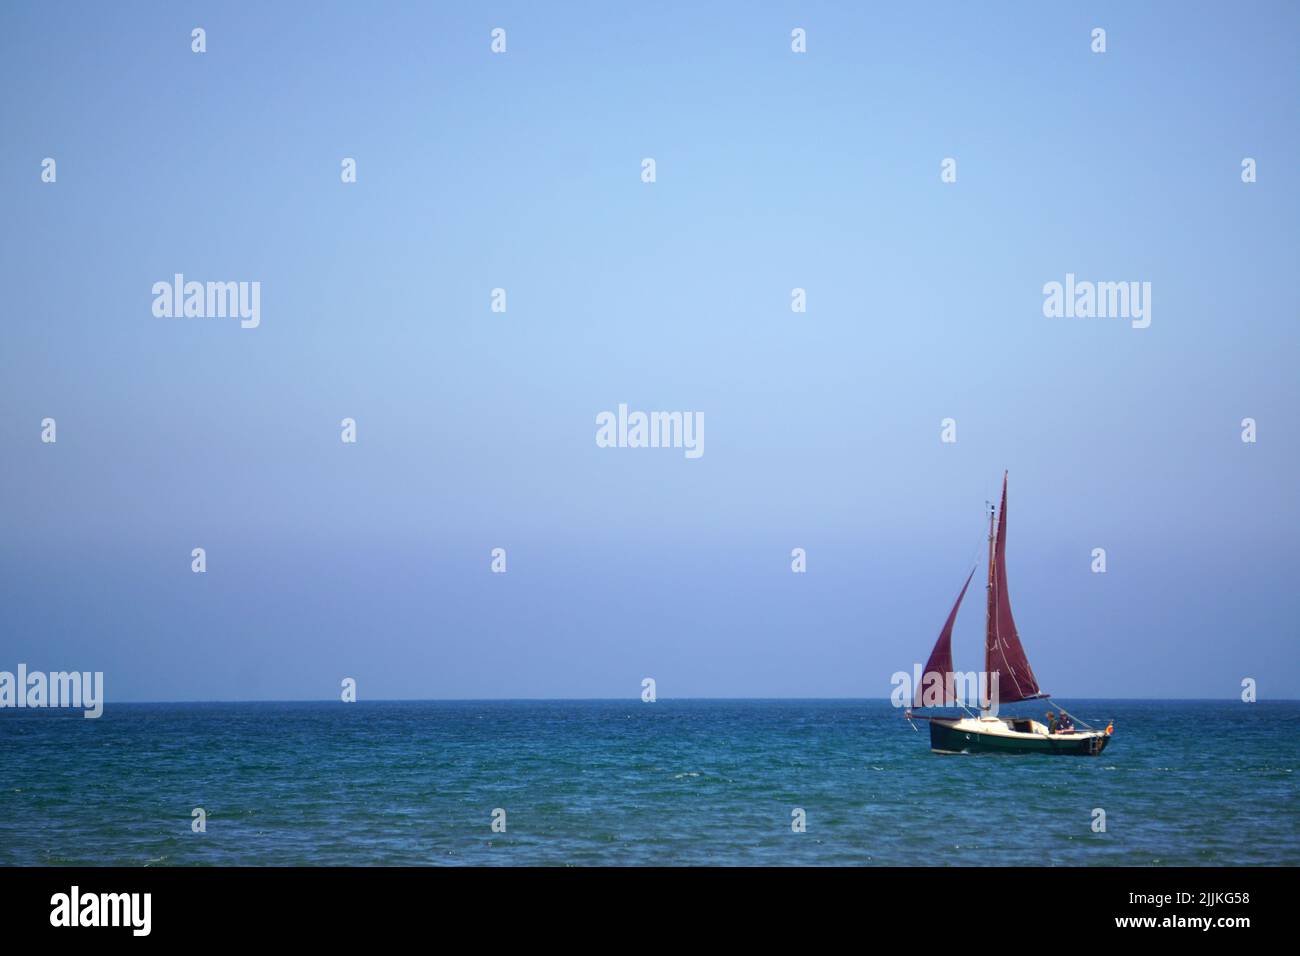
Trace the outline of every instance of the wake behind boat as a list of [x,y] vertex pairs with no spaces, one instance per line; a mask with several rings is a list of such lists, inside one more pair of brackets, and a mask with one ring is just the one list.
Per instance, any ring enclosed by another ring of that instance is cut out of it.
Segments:
[[[922,716],[909,709],[905,713],[908,718],[929,721],[932,752],[946,754],[986,752],[1013,754],[1098,755],[1106,748],[1113,730],[1113,724],[1101,731],[1086,727],[1079,731],[1063,709],[1061,725],[1046,725],[1032,719],[997,716],[996,709],[999,705],[1050,698],[1041,691],[1022,647],[1011,611],[1006,574],[1006,540],[1007,476],[1005,472],[1000,509],[990,507],[985,657],[986,699],[980,715],[969,712],[963,717]],[[925,694],[917,687],[917,706],[959,706],[952,667],[951,636],[956,616],[973,575],[973,568],[943,627],[924,670],[929,686]]]

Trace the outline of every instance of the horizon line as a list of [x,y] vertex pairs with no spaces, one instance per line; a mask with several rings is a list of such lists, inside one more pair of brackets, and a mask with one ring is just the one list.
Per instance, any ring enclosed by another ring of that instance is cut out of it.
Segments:
[[[336,697],[322,698],[173,699],[163,700],[128,699],[104,703],[105,708],[115,704],[163,704],[350,703],[446,703],[454,702],[475,703],[524,702],[623,702],[652,703],[662,701],[767,701],[891,702],[891,696],[861,698],[857,697],[777,696],[750,697],[740,696],[695,696],[657,697],[655,701],[644,701],[638,696],[626,697],[447,697],[439,698],[377,697],[345,702]],[[1092,697],[1079,695],[1038,699],[1045,704],[1051,700],[1114,702],[1223,702],[1239,700],[1236,696],[1220,697]],[[63,710],[67,707],[20,707],[9,705],[0,710]],[[1254,702],[1300,702],[1300,697],[1277,697],[1258,700]],[[939,709],[938,705],[930,706],[912,705],[910,709]],[[1016,701],[1000,707],[1011,707],[1028,701]],[[957,705],[943,705],[950,709],[959,709]]]

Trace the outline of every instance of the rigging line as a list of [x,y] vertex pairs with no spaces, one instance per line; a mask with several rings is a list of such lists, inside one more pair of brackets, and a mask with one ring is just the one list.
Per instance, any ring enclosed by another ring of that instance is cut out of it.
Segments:
[[[987,535],[982,526],[982,519],[981,522],[981,527],[977,541],[971,557],[966,564],[978,567],[981,553],[987,546]],[[986,509],[991,503],[986,501]]]
[[1016,686],[1016,691],[1024,700],[1023,692],[1014,670],[1011,666],[1005,655],[1005,651],[1002,646],[1002,643],[999,632],[998,646],[1002,661],[1011,677],[1013,682]]
[[[1095,730],[1096,728],[1086,722],[1083,718],[1070,714],[1070,716],[1075,719],[1084,726],[1087,730]],[[1050,701],[1055,700],[1051,695],[1047,695],[1047,699]],[[1058,709],[1064,710],[1064,708],[1059,704],[1057,704]]]
[[[967,563],[970,567],[969,573],[972,578],[975,571],[978,566],[978,560],[979,550],[982,545],[982,542],[977,542],[975,552]],[[956,700],[954,695],[954,703],[970,716],[974,716],[971,711],[967,709],[965,703]]]
[[[974,571],[978,568],[980,554],[982,549],[986,543],[985,534],[981,528],[980,533],[972,553],[966,564],[971,569],[969,573],[973,576]],[[957,703],[957,705],[969,715],[974,716],[966,707],[964,703]]]

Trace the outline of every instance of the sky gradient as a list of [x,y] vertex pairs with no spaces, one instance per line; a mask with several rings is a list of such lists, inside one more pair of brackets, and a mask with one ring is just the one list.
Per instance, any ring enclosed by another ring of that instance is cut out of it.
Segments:
[[[663,697],[887,697],[890,674],[923,661],[987,531],[983,508],[1010,470],[1009,583],[1021,636],[1042,688],[1065,697],[1231,697],[1253,676],[1261,698],[1300,697],[1297,657],[1297,423],[1300,8],[1294,4],[696,5],[517,4],[227,5],[7,3],[0,14],[0,261],[8,303],[0,339],[0,669],[102,670],[112,700],[333,699],[349,675],[364,698],[635,697],[647,675]],[[1070,272],[1086,280],[1152,282],[1152,322],[1044,318],[1042,286]],[[179,272],[194,280],[261,282],[261,323],[153,317],[151,286]],[[596,447],[596,414],[618,407],[703,412],[706,453]],[[982,666],[983,593],[974,584],[953,639],[958,669]],[[807,288],[808,312],[791,313],[791,288]],[[808,53],[789,51],[794,26],[808,30]],[[495,547],[508,549],[508,573],[489,572]],[[358,182],[340,183],[342,158],[357,159]],[[1257,159],[1258,183],[1241,182],[1241,158]],[[190,52],[192,27],[207,29],[207,53]],[[807,549],[808,573],[790,572],[793,547]],[[340,442],[342,418],[358,421],[358,443]],[[489,52],[495,26],[507,29],[508,53]],[[958,160],[957,183],[939,182],[944,157]],[[207,573],[190,573],[193,547],[207,549]],[[1090,573],[1094,547],[1107,549],[1107,574]],[[494,287],[508,289],[508,312],[489,310]],[[57,419],[58,443],[40,442],[44,417]],[[1094,26],[1107,29],[1107,53],[1089,50]],[[57,183],[40,181],[42,158],[57,159]],[[1242,418],[1257,419],[1258,442],[1241,442]],[[656,158],[657,182],[640,181],[642,158]],[[946,417],[957,420],[957,443],[939,441]]]

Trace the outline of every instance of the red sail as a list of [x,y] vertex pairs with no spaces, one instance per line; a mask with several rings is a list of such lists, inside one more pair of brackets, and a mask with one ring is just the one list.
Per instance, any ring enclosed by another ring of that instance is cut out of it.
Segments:
[[[921,684],[914,689],[915,706],[934,706],[956,704],[952,678],[950,676],[953,672],[951,649],[951,636],[956,616],[974,572],[973,567],[950,612],[922,673]],[[923,694],[925,687],[935,688]],[[936,679],[940,685],[935,685]]]
[[1004,704],[1041,696],[1038,684],[1022,647],[1011,612],[1006,572],[1007,496],[1007,480],[1004,472],[1004,483],[991,571],[986,646],[986,668],[991,693],[994,672],[998,675],[998,702]]

